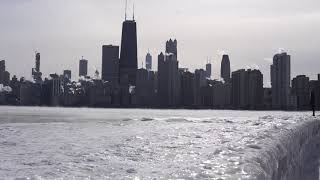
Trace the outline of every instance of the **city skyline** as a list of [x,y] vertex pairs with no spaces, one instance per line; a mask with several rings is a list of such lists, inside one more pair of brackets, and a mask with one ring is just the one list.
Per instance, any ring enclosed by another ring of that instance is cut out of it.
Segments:
[[[232,37],[226,24],[213,27],[218,22],[216,18],[224,18],[229,26],[236,26],[239,22],[231,21],[233,17],[240,15],[240,21],[245,26],[251,15],[256,13],[250,11],[246,14],[243,7],[235,8],[236,1],[229,9],[235,11],[229,15],[225,13],[209,13],[210,8],[218,6],[223,7],[233,2],[223,3],[203,1],[193,7],[191,1],[186,1],[183,5],[170,7],[167,1],[162,2],[162,6],[172,11],[168,14],[151,13],[150,17],[144,16],[144,10],[149,12],[158,5],[158,2],[143,4],[136,1],[136,13],[138,36],[138,67],[144,60],[149,48],[152,56],[156,57],[160,52],[166,39],[173,37],[178,38],[180,51],[178,58],[181,67],[186,67],[192,71],[199,68],[204,68],[208,56],[212,59],[213,77],[217,79],[220,72],[221,51],[230,54],[231,71],[251,67],[258,67],[265,75],[265,86],[269,85],[270,77],[266,75],[270,73],[269,67],[273,56],[279,47],[284,47],[292,57],[292,76],[305,74],[312,79],[316,79],[316,70],[318,53],[312,45],[318,38],[315,33],[303,33],[308,29],[317,30],[319,25],[315,20],[319,18],[317,9],[310,10],[310,8],[319,2],[309,1],[299,8],[300,4],[295,1],[290,3],[284,12],[279,13],[279,7],[283,2],[279,2],[274,11],[268,5],[262,13],[277,12],[281,20],[297,17],[296,22],[303,17],[310,21],[304,21],[305,27],[291,21],[283,21],[283,28],[278,29],[276,33],[267,32],[267,36],[272,39],[273,43],[268,42],[269,49],[263,46],[267,38],[263,36],[266,32],[256,27],[262,22],[270,25],[274,20],[271,14],[254,16],[261,21],[253,21],[254,27],[252,31],[238,31]],[[98,1],[94,3],[79,1],[75,7],[73,2],[65,3],[61,10],[62,15],[70,13],[66,18],[69,22],[58,21],[60,16],[52,8],[57,7],[61,2],[18,1],[20,2],[2,1],[2,13],[6,13],[0,20],[6,26],[0,31],[8,36],[3,37],[0,46],[4,51],[0,58],[6,60],[8,69],[12,75],[24,76],[29,80],[30,69],[34,65],[33,51],[38,50],[42,56],[42,71],[45,77],[54,72],[61,73],[59,69],[70,69],[74,74],[78,74],[78,62],[81,56],[89,60],[89,74],[93,75],[96,68],[101,72],[101,45],[106,44],[113,44],[120,47],[121,23],[124,19],[124,2],[106,1]],[[89,25],[79,21],[77,15],[82,11],[86,12],[84,21],[95,20]],[[50,23],[25,8],[34,5],[34,11],[50,19]],[[113,9],[107,16],[102,12],[102,7],[108,7],[112,3]],[[261,5],[246,0],[244,4],[264,9]],[[188,23],[193,25],[198,20],[196,26],[191,28],[189,32],[181,32],[181,28],[189,28]],[[164,21],[171,27],[152,32],[156,28],[163,25]],[[22,68],[15,65],[22,59],[29,68]],[[66,28],[80,26],[84,27],[76,32],[71,28],[69,33]],[[132,9],[129,4],[128,17],[132,17]],[[170,15],[177,15],[172,17],[172,21],[164,20]],[[298,36],[290,37],[295,33],[303,34],[303,38]],[[153,69],[157,69],[157,61],[155,57]],[[242,40],[247,40],[245,45],[238,46]],[[176,0],[171,2],[175,6],[180,1]],[[175,21],[187,18],[189,22],[183,21]],[[30,20],[26,20],[21,15],[26,15]],[[254,33],[251,38],[245,33]],[[232,39],[240,40],[232,44]],[[262,46],[256,46],[253,42],[258,43]],[[202,22],[213,18],[205,24]],[[151,21],[152,18],[157,18],[157,21]],[[60,24],[65,26],[52,27]],[[11,9],[7,13],[4,9]],[[200,28],[204,33],[199,33]],[[291,9],[297,9],[294,13]],[[13,14],[19,9],[19,13]],[[220,34],[222,30],[226,34]],[[300,28],[289,28],[296,26]],[[311,42],[309,35],[313,38]],[[208,5],[209,9],[203,6]],[[24,19],[23,23],[19,18]],[[198,11],[203,8],[203,12]],[[71,20],[76,20],[70,24]],[[302,42],[297,41],[302,38]],[[113,26],[109,28],[104,26]],[[203,29],[207,26],[211,27]]]

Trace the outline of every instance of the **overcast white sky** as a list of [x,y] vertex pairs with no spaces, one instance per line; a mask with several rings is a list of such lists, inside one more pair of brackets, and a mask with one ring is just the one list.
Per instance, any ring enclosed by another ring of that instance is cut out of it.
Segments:
[[[212,59],[214,70],[214,77],[217,78],[220,70],[221,53],[226,52],[230,55],[232,70],[243,68],[258,67],[264,73],[266,85],[269,80],[269,68],[273,55],[281,48],[285,49],[292,57],[292,75],[305,74],[314,79],[320,71],[320,34],[320,0],[314,0],[179,0],[135,0],[136,18],[138,29],[138,43],[139,67],[147,54],[148,48],[153,56],[155,68],[157,63],[157,54],[164,50],[165,41],[175,37],[178,41],[178,57],[181,67],[186,67],[192,70],[204,67],[208,56]],[[31,77],[31,69],[34,64],[34,50],[41,52],[41,70],[45,75],[56,72],[61,74],[63,69],[71,69],[74,78],[78,73],[78,60],[83,56],[89,60],[89,73],[93,74],[95,68],[101,69],[101,45],[106,44],[120,45],[122,20],[124,20],[124,0],[0,0],[0,59],[5,59],[7,64],[7,70],[19,76]],[[128,11],[129,16],[132,11],[131,6]],[[132,4],[133,0],[129,0],[128,5]]]

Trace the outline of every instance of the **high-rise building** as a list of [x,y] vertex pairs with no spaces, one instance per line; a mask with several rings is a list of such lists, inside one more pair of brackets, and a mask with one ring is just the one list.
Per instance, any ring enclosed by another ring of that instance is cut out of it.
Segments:
[[206,65],[206,76],[207,78],[211,78],[212,74],[212,66],[210,62],[209,61]]
[[87,76],[88,70],[88,60],[83,59],[83,56],[82,58],[79,62],[79,76]]
[[229,56],[227,55],[223,55],[221,65],[221,78],[226,82],[230,82],[230,74],[231,72]]
[[166,54],[173,54],[177,57],[178,57],[177,54],[177,42],[176,38],[175,40],[170,39],[170,40],[166,42]]
[[309,78],[304,75],[298,75],[300,76],[296,76],[292,81],[292,92],[295,97],[296,95],[297,103],[297,108],[300,110],[308,110],[310,106],[310,91]]
[[0,63],[0,72],[4,72],[6,70],[5,61],[6,60],[1,60]]
[[40,72],[40,53],[36,53],[36,62],[35,63],[36,67],[35,68],[36,72]]
[[108,45],[104,45],[102,48],[102,79],[105,81],[109,81],[111,84],[115,85],[119,83],[119,46]]
[[272,107],[275,109],[287,109],[289,101],[290,95],[290,91],[291,71],[291,64],[290,55],[284,52],[285,53],[276,54],[273,59],[273,63],[271,66],[271,76],[272,96]]
[[243,109],[248,108],[248,74],[245,69],[241,69],[234,72],[232,72],[232,88],[231,92],[232,104],[234,108],[239,109]]
[[71,76],[72,78],[71,74],[72,76],[71,70],[64,70],[63,73],[63,77],[69,80],[71,80]]
[[263,106],[264,88],[263,90],[263,74],[258,70],[247,70],[248,76],[248,104],[250,109],[261,109]]
[[136,81],[136,72],[138,67],[137,62],[137,36],[136,23],[133,17],[133,20],[127,20],[127,19],[123,22],[122,33],[121,47],[120,58],[120,62],[119,66],[120,70],[120,83],[123,85],[135,85]]
[[154,85],[155,78],[155,74],[153,71],[149,71],[145,69],[142,68],[137,70],[136,88],[135,91],[137,99],[137,104],[142,107],[150,107],[155,104],[155,98],[156,100],[155,93],[155,83]]
[[264,93],[263,84],[263,77],[262,73],[258,70],[246,70],[243,69],[232,72],[232,103],[234,108],[239,109],[259,109],[263,107],[263,97]]
[[175,107],[179,105],[180,103],[180,83],[181,85],[180,78],[177,58],[175,54],[170,53],[165,55],[162,52],[158,57],[158,98],[160,106],[165,107]]
[[5,60],[1,60],[0,63],[0,84],[4,84],[4,73],[6,69],[5,62]]
[[148,52],[146,56],[146,60],[145,65],[146,63],[146,69],[149,71],[153,70],[152,69],[152,57],[150,53]]
[[201,93],[202,95],[201,89],[206,86],[207,86],[206,71],[202,69],[197,69],[196,71],[195,69],[194,82],[195,87],[194,90],[194,95],[195,101],[194,99],[194,104],[198,106],[201,106],[203,101],[202,102],[202,98]]
[[214,108],[220,108],[218,109],[225,108],[230,108],[231,102],[231,84],[229,83],[216,82],[212,84],[213,94],[212,93],[213,99],[213,103],[212,104]]
[[41,57],[39,52],[36,52],[35,55],[35,66],[36,67],[32,68],[32,75],[35,82],[38,83],[42,82],[42,74],[40,70],[40,57]]
[[10,84],[10,74],[7,70],[6,72],[5,60],[1,60],[0,63],[0,84],[4,84],[2,85],[7,86]]
[[3,84],[4,86],[8,86],[10,83],[10,73],[8,71],[4,71],[2,74],[3,78]]
[[194,77],[195,77],[194,73],[188,72],[190,71],[186,71],[179,74],[181,74],[181,102],[183,107],[192,107],[194,104],[194,99],[195,101],[194,94],[195,85],[194,82]]

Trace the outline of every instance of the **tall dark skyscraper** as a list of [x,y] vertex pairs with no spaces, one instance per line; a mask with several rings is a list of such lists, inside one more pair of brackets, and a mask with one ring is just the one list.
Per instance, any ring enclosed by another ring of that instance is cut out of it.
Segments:
[[83,56],[82,58],[79,62],[79,76],[87,76],[88,66],[88,60],[83,59]]
[[179,63],[176,58],[175,54],[169,53],[171,54],[164,55],[162,52],[158,57],[158,98],[160,106],[165,107],[173,107],[177,106],[180,102],[180,84],[179,67]]
[[111,82],[113,84],[118,84],[119,82],[119,46],[108,45],[104,45],[102,48],[102,78],[103,80]]
[[166,53],[169,54],[173,54],[177,57],[178,57],[177,54],[177,40],[174,40],[170,39],[170,40],[166,42]]
[[72,75],[71,71],[72,70],[64,70],[63,73],[64,78],[71,80],[71,76],[72,78],[71,73]]
[[35,61],[36,67],[35,68],[36,72],[40,72],[40,53],[36,53],[36,63]]
[[146,63],[145,61],[146,65],[146,69],[149,71],[153,70],[152,69],[152,57],[150,53],[148,51],[148,54],[146,56]]
[[133,20],[129,20],[125,19],[123,23],[122,32],[121,49],[120,56],[120,62],[119,66],[120,70],[120,83],[122,84],[126,84],[135,85],[136,81],[136,74],[138,66],[137,65],[137,36],[136,23],[133,16]]
[[0,63],[0,72],[4,72],[6,68],[5,64],[5,60],[1,60]]
[[243,108],[247,108],[246,107],[248,103],[248,75],[245,69],[241,69],[234,72],[232,72],[232,88],[231,92],[232,102],[233,107],[237,109]]
[[229,56],[227,55],[223,55],[222,61],[221,64],[221,78],[226,82],[230,82],[230,74],[231,72]]
[[258,109],[262,107],[263,101],[263,77],[262,73],[258,70],[247,70],[241,69],[234,72],[232,72],[232,99],[233,107],[237,109]]
[[212,66],[210,62],[209,61],[206,65],[206,76],[207,78],[211,78],[212,74]]
[[310,87],[309,83],[310,81],[309,77],[308,77],[304,75],[299,75],[292,79],[292,93],[296,96],[297,100],[297,108],[300,110],[308,110],[310,106]]
[[36,52],[35,59],[35,68],[32,69],[32,74],[33,78],[35,81],[36,82],[41,82],[42,80],[42,73],[40,71],[40,53]]
[[1,60],[0,63],[0,84],[4,84],[4,78],[5,80],[4,76],[4,73],[6,69],[5,62],[5,60]]
[[271,75],[272,95],[272,104],[273,108],[278,109],[285,109],[288,107],[289,101],[290,91],[291,71],[291,56],[286,53],[282,53],[280,54],[276,54],[273,59],[273,63],[271,66]]
[[7,70],[6,72],[5,60],[1,60],[0,63],[0,84],[2,84],[6,86],[9,85],[10,79],[10,74]]

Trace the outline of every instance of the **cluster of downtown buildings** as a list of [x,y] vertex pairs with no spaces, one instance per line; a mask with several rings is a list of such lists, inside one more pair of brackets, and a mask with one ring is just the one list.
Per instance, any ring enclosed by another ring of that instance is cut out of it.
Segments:
[[270,69],[271,73],[271,88],[263,88],[263,74],[258,70],[250,70],[240,69],[231,73],[229,55],[223,55],[221,63],[221,81],[211,79],[211,63],[206,64],[205,69],[198,69],[193,72],[188,71],[188,69],[179,67],[178,54],[178,45],[177,40],[168,40],[165,45],[165,52],[158,55],[158,71],[152,71],[152,57],[149,52],[146,57],[145,68],[138,69],[136,21],[132,20],[125,20],[123,24],[121,46],[106,45],[102,46],[102,65],[101,78],[97,70],[93,78],[88,76],[88,61],[82,58],[79,62],[79,81],[71,81],[71,70],[64,70],[62,75],[52,74],[47,78],[43,79],[40,69],[40,53],[35,54],[35,66],[32,70],[33,81],[28,81],[23,78],[18,79],[15,75],[10,80],[10,74],[5,68],[5,60],[0,61],[0,82],[1,86],[0,103],[4,105],[39,106],[93,107],[150,108],[161,108],[224,109],[281,110],[307,110],[310,106],[310,92],[314,91],[316,99],[316,107],[320,109],[320,74],[317,80],[311,80],[303,75],[298,76],[291,80],[291,67],[290,56],[286,53],[280,53],[275,55]]

